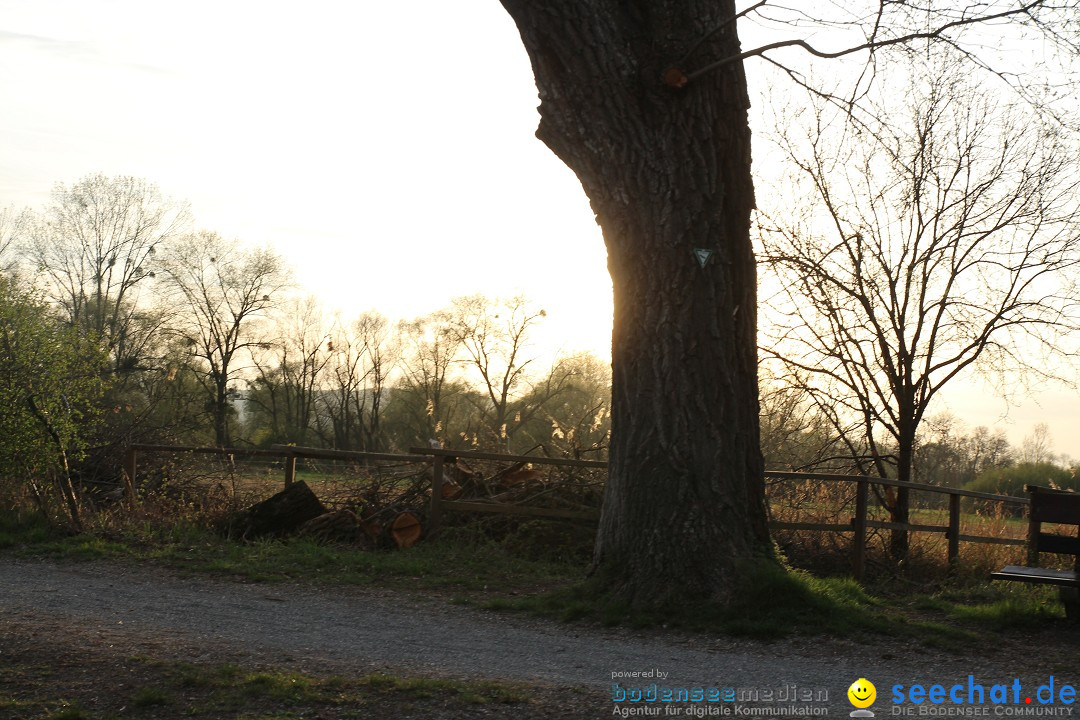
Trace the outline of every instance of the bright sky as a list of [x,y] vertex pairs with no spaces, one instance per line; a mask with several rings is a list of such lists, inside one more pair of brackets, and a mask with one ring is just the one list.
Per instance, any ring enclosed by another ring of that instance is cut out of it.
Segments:
[[496,2],[351,3],[333,2],[289,3],[196,1],[169,5],[138,0],[0,0],[0,205],[43,205],[56,181],[73,182],[92,172],[136,175],[157,183],[165,194],[190,201],[198,225],[250,243],[271,243],[296,269],[299,283],[349,314],[374,306],[391,316],[410,316],[436,310],[455,296],[480,292],[493,296],[523,291],[546,308],[566,349],[606,349],[610,346],[611,294],[602,239],[576,177],[535,138],[537,96],[528,61],[512,22]]
[[[548,310],[547,343],[568,351],[583,349],[606,355],[610,348],[611,290],[602,238],[576,177],[535,138],[537,97],[528,61],[514,26],[498,2],[353,2],[320,0],[304,3],[190,0],[181,4],[123,0],[0,0],[0,206],[43,206],[55,182],[72,183],[91,173],[140,176],[158,184],[164,194],[190,202],[198,226],[254,244],[270,243],[294,268],[300,284],[349,316],[372,307],[398,319],[444,307],[451,297],[479,292],[492,296],[522,292]],[[1003,425],[1016,442],[1037,422],[1049,422],[1057,450],[1080,456],[1080,394],[1055,388],[1011,410]],[[1006,406],[983,389],[952,394],[948,406],[970,425],[998,423]]]

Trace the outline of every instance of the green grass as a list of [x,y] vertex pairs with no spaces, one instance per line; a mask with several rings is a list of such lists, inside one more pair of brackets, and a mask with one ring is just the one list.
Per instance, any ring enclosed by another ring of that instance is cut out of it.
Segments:
[[421,543],[405,551],[368,551],[344,546],[322,545],[305,539],[269,540],[246,543],[234,542],[186,523],[160,529],[146,525],[97,535],[91,533],[75,536],[52,534],[29,515],[15,517],[0,510],[0,538],[8,537],[7,550],[28,557],[42,557],[83,561],[99,559],[133,562],[152,561],[185,573],[219,575],[255,582],[286,582],[297,581],[339,585],[372,585],[463,596],[505,592],[520,592],[569,584],[584,576],[584,564],[524,558],[472,532],[448,530],[440,542]]
[[1064,611],[1055,591],[1052,587],[998,583],[993,585],[985,584],[962,588],[947,589],[931,594],[915,596],[909,600],[914,608],[928,614],[935,614],[947,619],[978,627],[997,631],[1045,628],[1048,622],[1064,619]]
[[[103,720],[128,716],[136,718],[272,718],[332,717],[339,718],[395,717],[401,713],[418,717],[429,716],[433,708],[451,708],[456,716],[466,716],[474,706],[493,704],[533,704],[536,691],[508,683],[399,676],[383,673],[347,678],[338,675],[322,676],[277,669],[250,670],[227,664],[201,664],[179,663],[142,657],[124,660],[126,679],[139,687],[132,691],[108,683],[86,685],[62,676],[32,692],[25,682],[19,685],[20,700],[0,700],[0,714],[47,720]],[[83,656],[103,674],[113,667],[115,659],[104,655]],[[9,669],[22,681],[34,681],[37,672],[33,667],[18,667],[18,659]],[[4,678],[0,679],[2,693]]]
[[173,696],[167,691],[161,688],[149,687],[138,689],[133,695],[131,701],[132,708],[145,708],[169,705],[173,703]]
[[650,612],[641,612],[607,595],[596,581],[583,581],[583,563],[522,557],[511,545],[495,543],[470,530],[449,530],[437,542],[423,543],[405,551],[367,551],[300,540],[236,543],[183,522],[170,528],[132,527],[106,535],[54,536],[35,516],[0,512],[0,546],[21,555],[79,560],[107,559],[124,562],[155,562],[183,573],[218,575],[256,582],[299,582],[332,585],[374,585],[414,592],[435,593],[461,604],[474,604],[490,610],[525,612],[562,620],[637,627],[672,627],[695,632],[712,632],[766,639],[795,634],[825,634],[841,638],[868,634],[916,638],[930,645],[953,648],[968,646],[982,631],[1045,626],[1062,618],[1062,608],[1049,589],[987,582],[984,578],[958,577],[935,592],[883,585],[871,592],[848,578],[825,578],[769,565],[751,567],[729,605],[682,602]]
[[194,665],[187,663],[181,663],[175,668],[179,687],[188,689],[212,687],[220,683],[231,683],[241,674],[241,670],[238,666],[231,664],[226,664],[211,666]]
[[872,595],[850,578],[818,578],[801,571],[761,563],[749,569],[730,603],[700,602],[679,602],[663,608],[644,612],[612,598],[596,583],[586,582],[545,594],[519,598],[498,598],[484,603],[485,609],[528,612],[567,621],[590,620],[605,625],[626,625],[638,628],[659,627],[773,640],[795,634],[858,637],[866,634],[911,637],[933,644],[947,643],[966,644],[977,639],[975,632],[912,616]]
[[510,703],[527,702],[529,695],[519,688],[501,683],[482,681],[461,681],[436,678],[403,678],[383,673],[375,673],[363,677],[356,681],[358,685],[383,692],[392,691],[420,699],[439,697],[454,696],[469,704],[480,705],[493,702],[500,703]]
[[0,549],[32,545],[37,545],[50,541],[55,534],[43,517],[38,512],[24,512],[12,510],[1,510],[0,515]]
[[315,700],[317,693],[311,678],[296,673],[276,673],[260,672],[246,675],[240,679],[240,688],[244,694],[254,696],[264,696],[274,700],[295,703]]
[[347,679],[336,675],[321,677],[300,673],[271,670],[245,672],[233,666],[183,664],[169,671],[169,682],[179,687],[191,689],[191,677],[199,678],[197,686],[204,691],[203,706],[237,709],[255,700],[268,700],[279,706],[287,707],[324,704],[342,705],[373,695],[419,700],[437,698],[441,700],[456,699],[468,705],[526,702],[529,696],[523,689],[504,683],[481,681],[464,681],[441,678],[402,677],[385,673],[376,673],[353,679]]

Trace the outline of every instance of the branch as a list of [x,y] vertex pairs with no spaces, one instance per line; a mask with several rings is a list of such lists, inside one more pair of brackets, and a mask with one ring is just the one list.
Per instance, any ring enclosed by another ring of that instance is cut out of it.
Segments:
[[940,39],[947,31],[957,28],[1004,19],[1021,15],[1031,17],[1031,11],[1045,4],[1045,0],[1036,0],[1014,8],[990,15],[967,18],[963,17],[944,24],[935,29],[923,32],[918,32],[883,40],[876,39],[880,19],[876,21],[875,32],[867,42],[837,51],[821,51],[802,39],[785,40],[767,44],[717,61],[685,75],[682,86],[701,76],[735,62],[739,62],[752,57],[763,57],[770,51],[786,48],[799,48],[811,55],[825,59],[835,59],[864,51],[872,52],[887,47],[925,39]]

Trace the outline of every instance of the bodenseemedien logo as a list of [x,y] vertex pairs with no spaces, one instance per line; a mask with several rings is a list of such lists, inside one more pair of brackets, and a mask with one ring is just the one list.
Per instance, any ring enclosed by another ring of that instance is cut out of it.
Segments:
[[850,713],[850,717],[859,718],[874,718],[874,713],[866,708],[872,706],[876,698],[876,688],[871,682],[864,678],[859,678],[849,687],[847,695],[850,703],[857,709]]

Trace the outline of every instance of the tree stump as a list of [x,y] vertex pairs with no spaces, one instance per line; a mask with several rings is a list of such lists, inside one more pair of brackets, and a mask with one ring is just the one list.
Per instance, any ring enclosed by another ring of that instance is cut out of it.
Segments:
[[233,531],[245,538],[261,537],[265,536],[278,537],[287,535],[297,530],[305,523],[327,513],[327,509],[319,500],[305,482],[301,481],[292,484],[284,490],[263,501],[257,503],[238,515],[232,525]]

